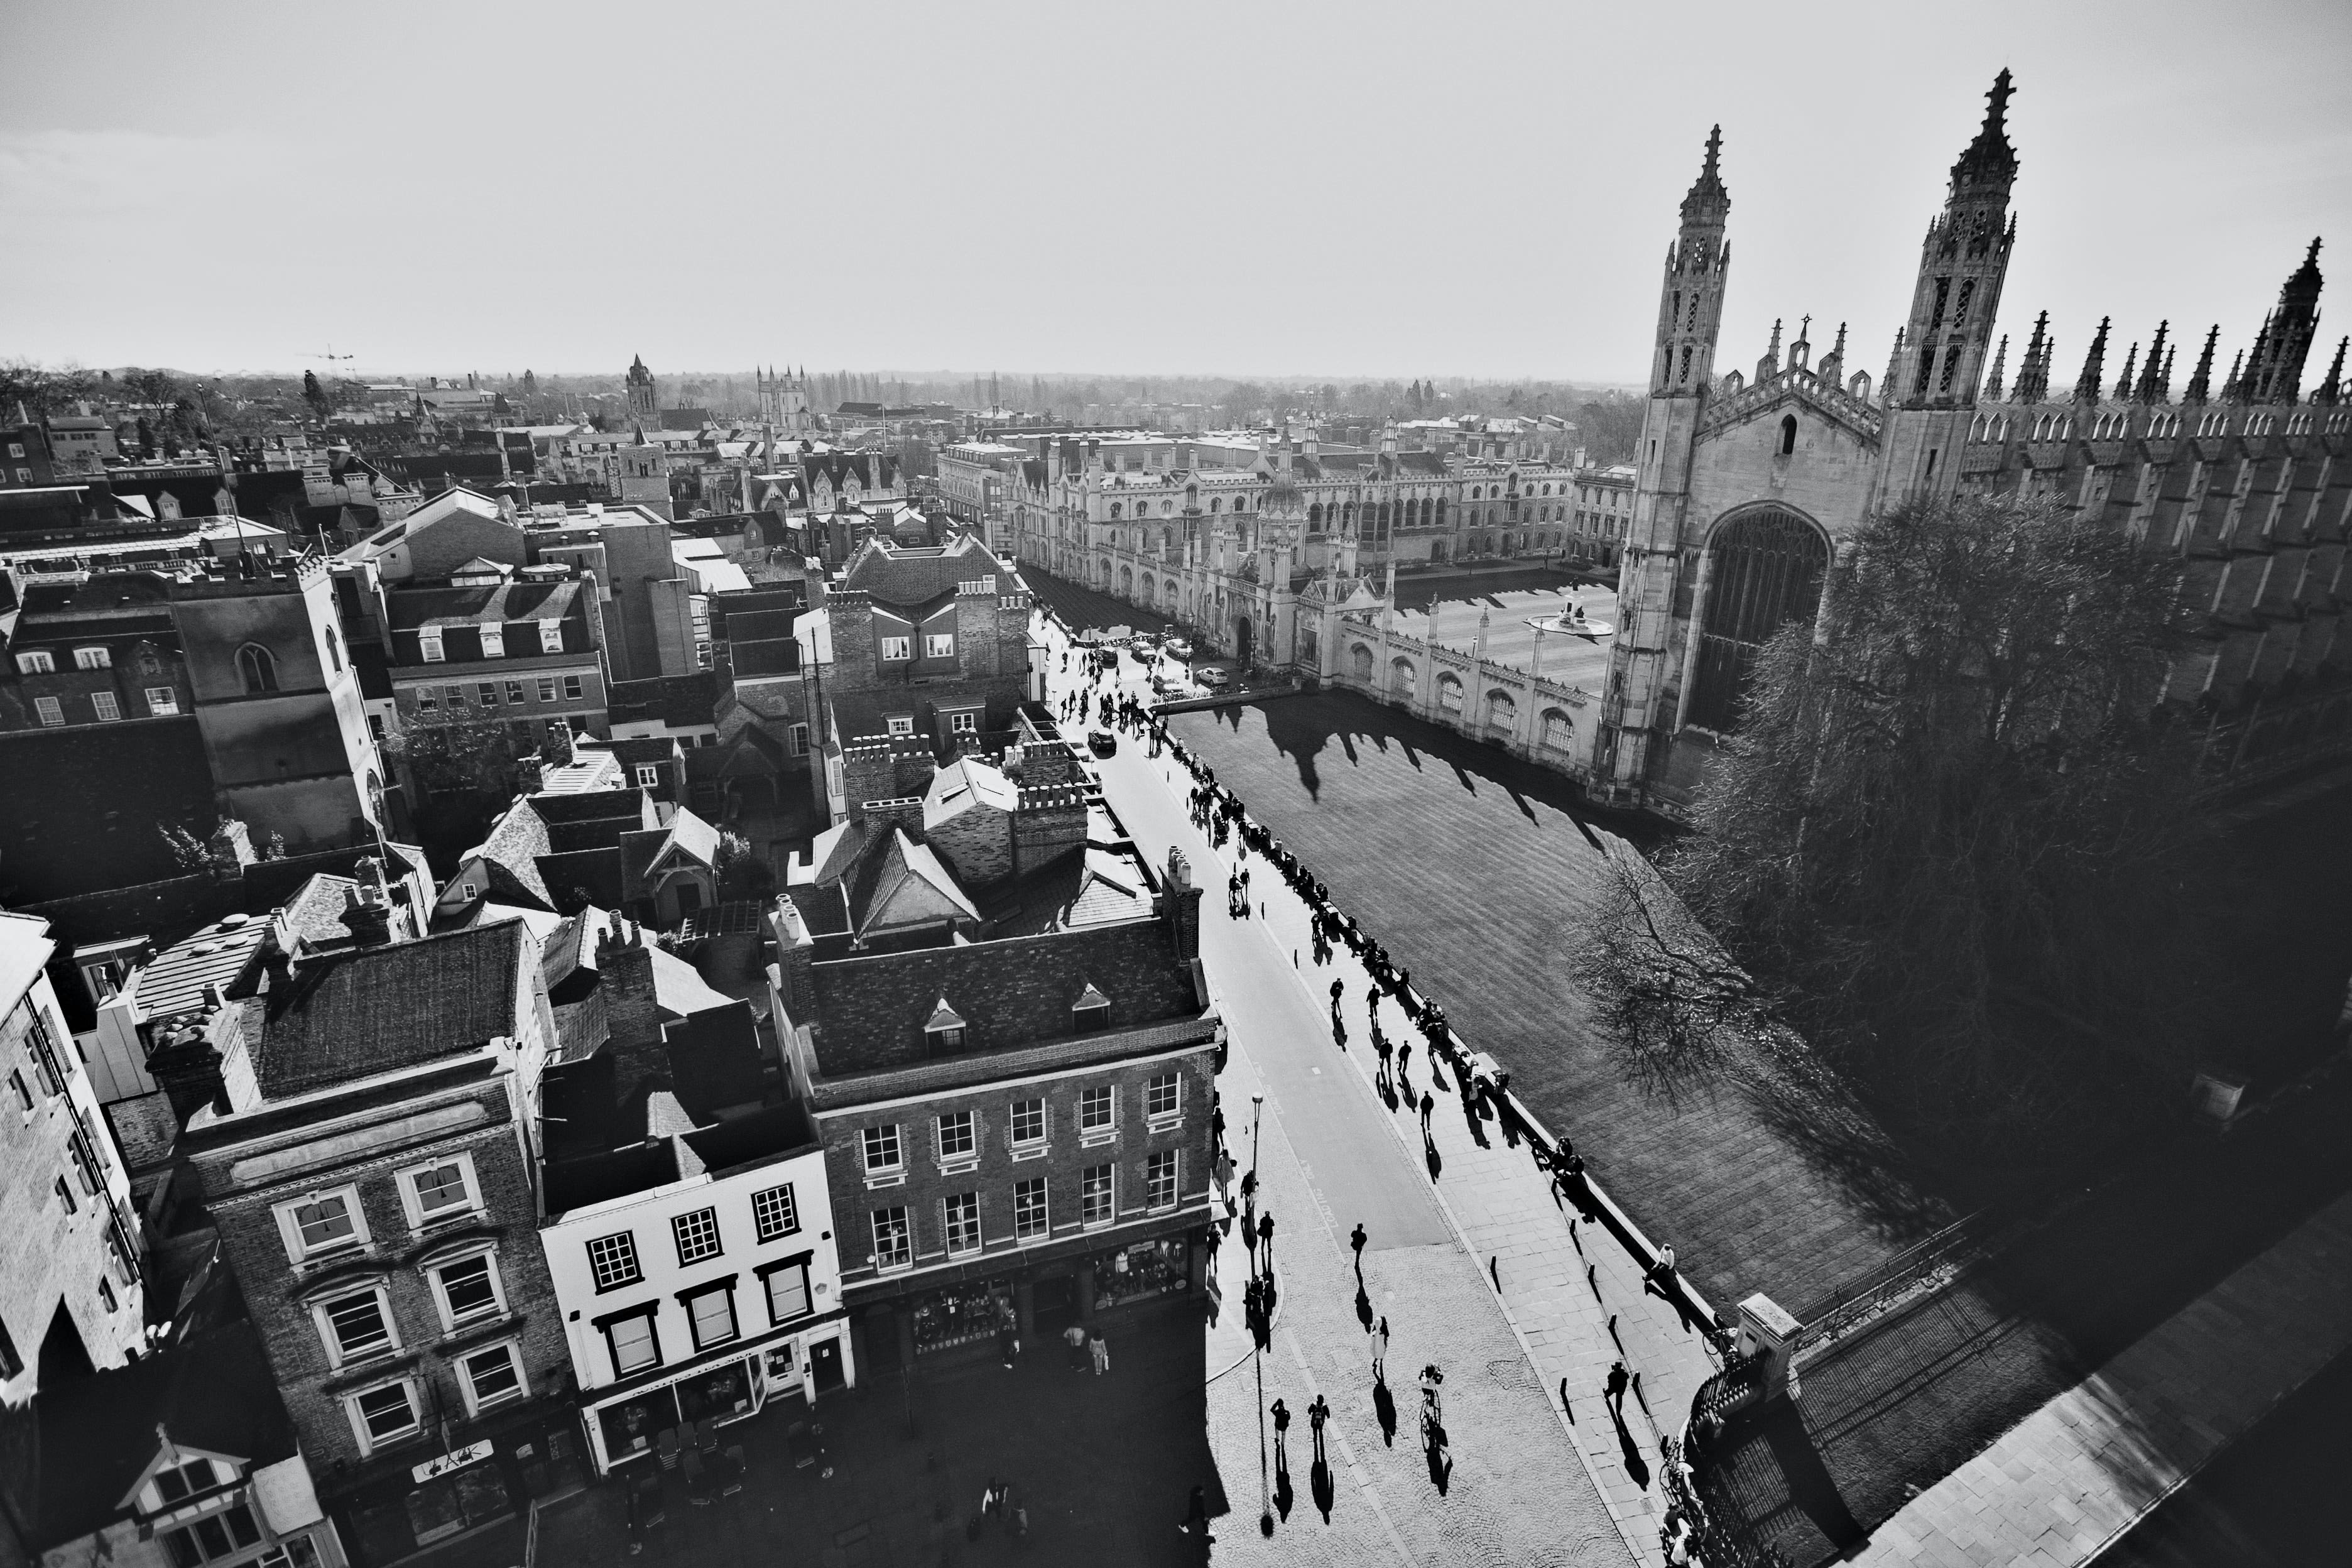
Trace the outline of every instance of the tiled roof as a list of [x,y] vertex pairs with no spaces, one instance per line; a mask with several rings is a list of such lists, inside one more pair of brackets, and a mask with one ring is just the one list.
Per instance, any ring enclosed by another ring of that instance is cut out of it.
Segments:
[[611,683],[606,689],[606,713],[611,724],[658,721],[678,729],[711,723],[718,698],[716,675],[705,670],[688,676],[658,678]]
[[522,923],[509,920],[472,929],[321,956],[295,965],[289,978],[257,998],[263,1015],[253,1060],[262,1091],[274,1099],[476,1048],[491,1039],[516,1034],[515,1003],[520,965],[538,958]]
[[1205,1008],[1189,965],[1177,958],[1165,921],[1151,919],[1022,938],[851,957],[814,965],[815,1051],[825,1075],[909,1065],[925,1058],[922,1026],[942,997],[967,1021],[966,1045],[972,1051],[1001,1051],[1074,1034],[1071,1007],[1088,983],[1110,999],[1110,1026],[1117,1028],[1198,1016]]
[[845,574],[844,587],[865,592],[882,602],[902,605],[919,605],[956,590],[963,582],[989,578],[999,595],[1008,595],[1026,590],[1018,574],[1004,569],[976,536],[966,532],[940,548],[909,550],[897,547],[878,539],[869,540]]
[[468,587],[399,589],[387,595],[391,626],[401,631],[430,625],[467,625],[561,619],[574,608],[583,584],[577,578],[552,582],[511,581]]

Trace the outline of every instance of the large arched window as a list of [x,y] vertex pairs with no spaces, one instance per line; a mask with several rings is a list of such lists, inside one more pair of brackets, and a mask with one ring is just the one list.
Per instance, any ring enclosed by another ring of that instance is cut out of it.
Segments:
[[1354,679],[1360,682],[1370,683],[1373,675],[1374,658],[1370,647],[1362,644],[1356,644],[1351,651],[1351,672]]
[[250,694],[278,690],[278,685],[274,658],[268,650],[255,644],[247,644],[239,649],[236,657],[236,665],[245,690]]
[[1310,528],[1319,528],[1323,521],[1323,509],[1320,503],[1309,505],[1307,512],[1307,521]]
[[1573,733],[1572,721],[1562,710],[1551,709],[1543,713],[1541,744],[1548,749],[1565,752],[1570,748]]
[[1812,522],[1785,509],[1767,506],[1743,512],[1719,528],[1709,546],[1710,566],[1688,721],[1722,733],[1736,728],[1749,671],[1761,645],[1789,621],[1811,622],[1817,609],[1829,552],[1823,534]]
[[326,645],[331,671],[340,672],[342,668],[342,658],[339,637],[335,627],[331,625],[325,627]]
[[1437,700],[1442,711],[1451,714],[1461,713],[1464,704],[1464,689],[1460,680],[1449,673],[1440,675],[1436,687]]

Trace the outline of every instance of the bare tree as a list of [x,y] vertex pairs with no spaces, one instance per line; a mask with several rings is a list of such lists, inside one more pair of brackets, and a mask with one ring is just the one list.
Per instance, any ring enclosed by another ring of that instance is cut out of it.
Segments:
[[1867,526],[1827,578],[1820,626],[1790,625],[1763,647],[1748,675],[1743,719],[1695,805],[1696,834],[1662,857],[1658,872],[1698,931],[1719,939],[1722,957],[1701,958],[1648,887],[1629,887],[1580,963],[1596,979],[1604,1019],[1649,1082],[1706,1068],[1725,1047],[1699,1037],[1784,1019],[1932,1159],[2030,1161],[2086,1152],[2178,1104],[2202,1037],[2213,918],[2227,885],[2190,811],[2181,738],[2157,700],[2181,639],[2176,563],[2055,504],[1965,500],[1899,508]]

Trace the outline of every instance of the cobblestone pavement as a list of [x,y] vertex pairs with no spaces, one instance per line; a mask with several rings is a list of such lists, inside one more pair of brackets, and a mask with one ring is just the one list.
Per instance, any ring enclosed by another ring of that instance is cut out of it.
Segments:
[[2087,1562],[2105,1550],[2223,1447],[2352,1344],[2352,1194],[2338,1199],[2087,1378],[2020,1423],[1882,1523],[1852,1561],[1876,1568],[1916,1563],[1963,1568],[1990,1562],[2048,1568]]
[[[1401,1276],[1417,1282],[1452,1276],[1485,1301],[1512,1355],[1480,1360],[1517,1363],[1525,1395],[1539,1402],[1616,1524],[1623,1550],[1654,1562],[1664,1510],[1654,1484],[1658,1436],[1676,1429],[1699,1383],[1713,1371],[1703,1342],[1663,1297],[1644,1290],[1642,1268],[1608,1236],[1573,1228],[1525,1147],[1510,1148],[1491,1121],[1474,1131],[1455,1099],[1447,1098],[1423,1148],[1416,1117],[1375,1086],[1365,1021],[1366,975],[1344,952],[1325,967],[1313,964],[1306,910],[1272,869],[1258,862],[1252,894],[1262,910],[1244,922],[1229,920],[1219,895],[1237,842],[1216,853],[1183,817],[1180,796],[1190,782],[1167,757],[1154,762],[1129,742],[1102,769],[1108,794],[1126,826],[1158,860],[1176,843],[1213,887],[1204,903],[1203,949],[1237,1044],[1229,1072],[1267,1088],[1289,1143],[1298,1146],[1319,1202],[1354,1209],[1323,1226],[1336,1247],[1360,1218],[1371,1230],[1366,1279],[1389,1279],[1399,1241],[1416,1248]],[[1311,1366],[1360,1331],[1343,1288],[1340,1344],[1334,1347],[1317,1315],[1288,1321]],[[1621,1356],[1643,1375],[1643,1396],[1627,1400],[1622,1427],[1601,1396],[1609,1364]],[[1406,1370],[1403,1445],[1412,1443],[1411,1375],[1428,1356],[1406,1357],[1404,1321],[1370,1295],[1397,1334],[1390,1362]],[[1236,1082],[1225,1088],[1229,1141],[1246,1163],[1247,1096]],[[1325,1010],[1330,979],[1342,979],[1350,1051],[1334,1048]],[[1435,1201],[1433,1228],[1386,1194],[1401,1175]],[[1412,1083],[1429,1088],[1423,1047],[1391,1003],[1383,1012],[1391,1036],[1415,1040]],[[1538,1509],[1557,1512],[1572,1488],[1563,1484]],[[1283,1300],[1293,1306],[1312,1293],[1286,1289]],[[1213,1420],[1224,1399],[1213,1390]]]

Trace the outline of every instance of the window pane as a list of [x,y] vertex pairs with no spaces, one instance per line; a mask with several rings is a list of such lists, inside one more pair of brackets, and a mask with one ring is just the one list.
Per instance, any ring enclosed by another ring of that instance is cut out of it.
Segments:
[[793,1186],[786,1184],[754,1194],[753,1204],[759,1240],[764,1242],[796,1232],[799,1228]]
[[950,1252],[964,1252],[979,1249],[982,1244],[979,1213],[978,1194],[974,1192],[953,1194],[943,1200],[948,1247]]
[[380,1441],[405,1431],[415,1424],[405,1384],[394,1384],[361,1394],[356,1401],[364,1427],[373,1440]]
[[1042,1177],[1024,1180],[1015,1184],[1014,1226],[1016,1237],[1025,1238],[1044,1236],[1049,1228],[1046,1181]]
[[866,1168],[870,1172],[898,1167],[900,1163],[898,1128],[895,1123],[865,1128],[863,1133]]
[[373,1291],[329,1303],[324,1311],[341,1356],[347,1359],[390,1343],[391,1333],[377,1295]]
[[1172,1150],[1156,1152],[1150,1156],[1146,1165],[1147,1204],[1153,1208],[1171,1206],[1177,1201],[1178,1172],[1178,1152]]
[[477,1404],[481,1405],[520,1392],[520,1382],[510,1347],[500,1346],[466,1358],[464,1364]]
[[635,1281],[640,1276],[635,1256],[632,1233],[625,1232],[589,1241],[588,1250],[597,1289],[603,1290]]
[[650,1317],[639,1316],[622,1320],[608,1328],[617,1374],[625,1375],[655,1363],[657,1359],[657,1343]]
[[1175,1113],[1180,1104],[1180,1078],[1174,1072],[1152,1078],[1147,1085],[1147,1115],[1154,1118]]
[[1038,1142],[1045,1138],[1045,1100],[1042,1098],[1013,1102],[1012,1110],[1013,1141],[1017,1143]]
[[940,1152],[942,1159],[974,1153],[976,1143],[973,1114],[968,1110],[942,1116],[939,1119]]
[[225,1510],[222,1516],[231,1538],[236,1547],[240,1549],[257,1544],[260,1539],[260,1531],[247,1506],[239,1503]]
[[226,1528],[220,1515],[200,1519],[191,1527],[205,1556],[208,1559],[228,1555],[234,1549]]
[[875,1211],[872,1217],[877,1267],[886,1268],[904,1265],[911,1260],[907,1212],[903,1206]]
[[346,1197],[331,1194],[315,1202],[299,1206],[294,1212],[305,1250],[314,1250],[356,1237],[355,1226]]
[[429,1168],[414,1175],[414,1184],[420,1213],[427,1218],[446,1210],[465,1206],[468,1202],[463,1166],[453,1162]]
[[808,1274],[805,1265],[796,1265],[775,1270],[767,1277],[769,1308],[772,1321],[782,1323],[804,1314],[810,1310]]
[[1083,1223],[1089,1225],[1104,1223],[1115,1217],[1113,1166],[1108,1163],[1086,1168],[1083,1177]]
[[173,1568],[199,1568],[204,1561],[204,1553],[196,1542],[192,1530],[182,1529],[169,1531],[163,1537]]
[[721,1249],[714,1208],[706,1208],[674,1218],[672,1222],[681,1266],[719,1254]]
[[463,1260],[439,1270],[439,1276],[452,1321],[460,1321],[475,1315],[497,1310],[498,1303],[488,1256]]

